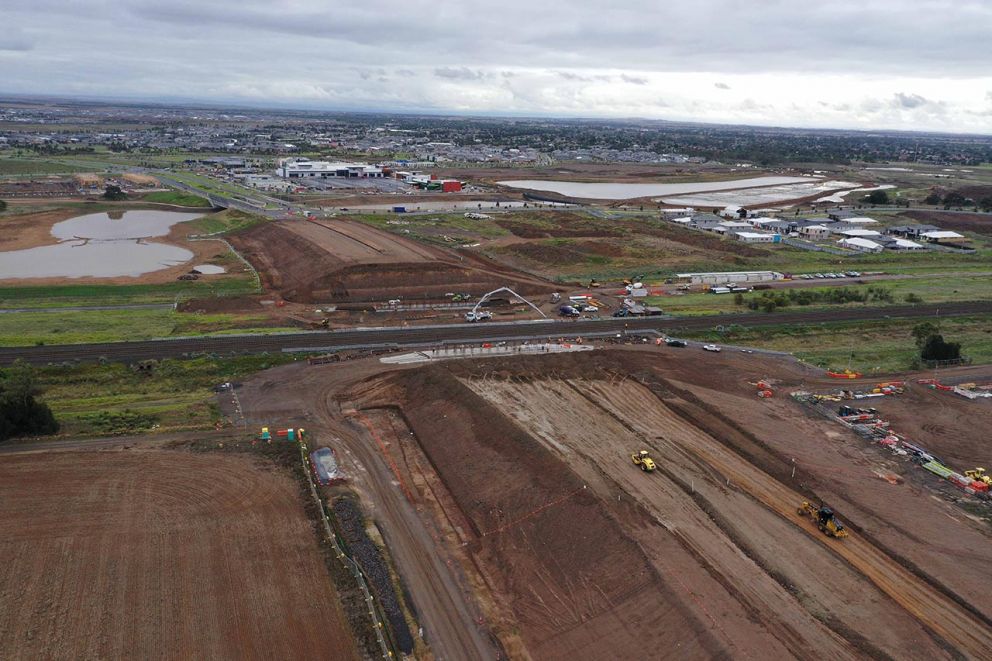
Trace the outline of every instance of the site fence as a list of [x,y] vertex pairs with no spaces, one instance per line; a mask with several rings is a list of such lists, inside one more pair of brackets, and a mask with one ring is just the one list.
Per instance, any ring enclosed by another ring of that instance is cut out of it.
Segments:
[[797,248],[812,251],[822,252],[845,257],[855,257],[860,256],[860,253],[841,249],[828,246],[824,246],[809,242],[782,236],[781,243]]
[[923,360],[922,364],[926,367],[931,369],[936,368],[948,367],[964,365],[970,365],[972,362],[972,358],[968,356],[963,356],[957,359],[935,360]]
[[351,572],[363,593],[371,617],[374,630],[384,659],[394,658],[394,654],[385,637],[384,630],[383,618],[377,611],[377,607],[364,575],[358,564],[344,552],[342,545],[332,528],[325,505],[318,492],[310,469],[306,443],[300,442],[300,449],[302,468],[315,503],[318,507],[327,537],[342,565]]

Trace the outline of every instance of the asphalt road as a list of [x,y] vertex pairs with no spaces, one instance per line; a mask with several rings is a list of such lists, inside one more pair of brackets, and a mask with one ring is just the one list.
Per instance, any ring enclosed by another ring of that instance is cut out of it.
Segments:
[[745,326],[830,322],[887,318],[941,317],[992,313],[992,301],[972,301],[956,303],[878,307],[847,307],[839,309],[802,312],[735,314],[701,317],[608,318],[596,320],[554,320],[426,326],[355,329],[262,335],[229,335],[96,344],[49,345],[0,349],[0,364],[9,364],[18,359],[35,364],[81,360],[107,360],[130,361],[164,358],[187,357],[191,354],[208,353],[229,355],[289,351],[325,351],[466,343],[535,338],[574,337],[618,332],[652,330],[677,334],[681,330],[698,330],[733,324]]

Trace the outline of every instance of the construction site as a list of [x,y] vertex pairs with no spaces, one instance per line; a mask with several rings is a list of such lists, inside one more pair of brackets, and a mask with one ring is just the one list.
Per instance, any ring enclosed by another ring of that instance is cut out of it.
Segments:
[[[412,615],[417,647],[441,658],[613,659],[618,658],[986,658],[992,642],[992,600],[983,586],[992,562],[989,543],[992,514],[985,491],[955,486],[922,465],[929,460],[860,433],[843,419],[865,407],[864,396],[905,442],[926,448],[962,474],[990,459],[981,432],[992,420],[988,401],[952,396],[909,379],[896,386],[857,379],[838,380],[789,358],[767,354],[685,351],[649,343],[635,346],[599,345],[591,351],[480,357],[429,356],[429,364],[370,358],[334,363],[285,365],[260,374],[240,388],[245,423],[305,421],[313,444],[334,450],[336,484],[322,487],[329,500],[355,498],[376,532]],[[822,411],[791,393],[823,393]],[[959,378],[986,382],[989,376],[965,367]]]
[[524,295],[554,291],[554,285],[547,280],[510,269],[490,261],[470,251],[455,251],[427,245],[353,221],[338,219],[331,221],[309,219],[267,223],[231,237],[231,241],[262,275],[266,290],[294,303],[385,303],[390,300],[443,300],[453,292],[470,291],[478,293],[509,285]]

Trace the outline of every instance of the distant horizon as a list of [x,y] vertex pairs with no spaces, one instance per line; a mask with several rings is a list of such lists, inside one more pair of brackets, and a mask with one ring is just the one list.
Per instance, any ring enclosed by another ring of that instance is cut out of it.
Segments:
[[485,116],[660,120],[739,126],[992,135],[992,4],[951,0],[837,0],[821,4],[728,0],[675,0],[667,3],[633,0],[608,8],[593,0],[431,3],[372,0],[348,4],[309,0],[277,3],[254,0],[169,0],[94,0],[84,3],[61,0],[6,0],[0,43],[1,84],[8,94],[176,100],[341,112],[378,112]]
[[628,116],[567,115],[516,112],[485,112],[438,108],[410,108],[402,110],[393,110],[359,107],[323,107],[315,105],[294,105],[290,102],[235,99],[227,100],[203,98],[153,97],[138,95],[83,95],[51,93],[17,93],[0,91],[0,103],[23,101],[107,104],[114,104],[182,109],[198,109],[221,111],[236,111],[241,110],[320,114],[339,114],[477,119],[504,119],[607,122],[636,122],[678,125],[690,125],[808,131],[816,132],[907,134],[992,138],[992,128],[989,133],[879,127],[874,128],[808,125],[767,124]]

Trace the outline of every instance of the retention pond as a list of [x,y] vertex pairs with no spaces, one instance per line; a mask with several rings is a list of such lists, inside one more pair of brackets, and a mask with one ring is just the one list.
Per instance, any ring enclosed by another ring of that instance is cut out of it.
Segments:
[[173,225],[200,217],[201,213],[187,213],[145,210],[131,210],[120,212],[96,213],[72,218],[54,225],[51,232],[57,244],[0,253],[0,279],[106,277],[137,276],[185,263],[193,258],[193,253],[185,248],[149,240],[167,235]]

